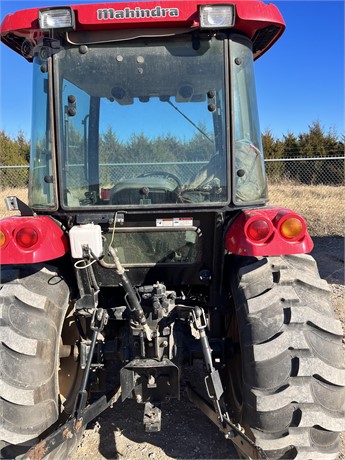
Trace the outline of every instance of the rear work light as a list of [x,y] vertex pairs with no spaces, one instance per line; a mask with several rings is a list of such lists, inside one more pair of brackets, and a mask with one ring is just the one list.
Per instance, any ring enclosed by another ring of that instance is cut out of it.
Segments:
[[39,25],[41,30],[64,29],[75,29],[75,24],[74,11],[69,7],[60,7],[56,8],[46,8],[39,10]]
[[202,5],[199,10],[200,22],[200,27],[204,29],[213,29],[226,28],[233,27],[235,22],[235,5]]

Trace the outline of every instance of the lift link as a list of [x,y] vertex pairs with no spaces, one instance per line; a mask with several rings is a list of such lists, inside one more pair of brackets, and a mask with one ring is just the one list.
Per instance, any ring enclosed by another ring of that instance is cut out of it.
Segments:
[[108,315],[107,311],[101,308],[98,308],[94,310],[91,321],[91,325],[90,327],[93,331],[91,343],[89,351],[86,365],[82,380],[81,387],[76,399],[74,410],[74,416],[78,422],[82,419],[84,410],[86,406],[87,398],[87,385],[89,377],[91,366],[93,356],[99,332],[102,332],[108,320]]
[[212,353],[206,332],[206,326],[207,326],[205,314],[202,308],[197,306],[191,310],[191,320],[194,327],[198,330],[206,368],[206,373],[205,382],[207,393],[213,404],[213,408],[189,383],[187,386],[187,393],[190,400],[224,433],[226,439],[231,440],[241,451],[247,458],[254,459],[267,459],[265,452],[258,446],[244,433],[244,429],[240,425],[231,421],[227,411],[223,395],[224,391],[218,370],[213,366]]

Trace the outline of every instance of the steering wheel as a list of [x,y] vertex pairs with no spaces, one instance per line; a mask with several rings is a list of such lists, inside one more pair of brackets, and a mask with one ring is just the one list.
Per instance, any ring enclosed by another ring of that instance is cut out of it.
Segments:
[[175,175],[171,173],[162,171],[151,171],[153,172],[144,173],[137,177],[161,176],[160,177],[173,179],[177,184],[180,189],[182,186],[180,179]]

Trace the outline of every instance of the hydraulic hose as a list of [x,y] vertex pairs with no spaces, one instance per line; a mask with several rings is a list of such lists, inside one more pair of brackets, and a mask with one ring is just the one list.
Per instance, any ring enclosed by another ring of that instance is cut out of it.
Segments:
[[147,324],[145,314],[141,305],[139,301],[136,293],[127,276],[114,248],[109,247],[109,251],[114,261],[114,264],[110,264],[106,263],[102,260],[99,260],[100,265],[106,268],[115,268],[116,272],[120,276],[122,281],[122,285],[127,295],[130,310],[135,315],[136,319],[143,328],[146,334],[148,340],[152,340],[152,332]]

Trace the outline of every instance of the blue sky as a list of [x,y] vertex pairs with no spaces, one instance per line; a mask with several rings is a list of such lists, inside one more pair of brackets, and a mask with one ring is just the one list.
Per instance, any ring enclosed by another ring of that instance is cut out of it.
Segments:
[[[261,58],[256,63],[256,82],[262,131],[269,129],[275,137],[280,138],[288,132],[297,134],[308,131],[308,126],[317,119],[326,130],[334,129],[341,135],[344,131],[344,1],[315,1],[283,0],[270,2],[278,5],[287,25],[287,29],[279,41]],[[32,88],[31,67],[24,59],[1,44],[0,49],[0,130],[4,129],[7,134],[14,136],[21,130],[30,139],[31,119],[31,92]],[[81,3],[98,3],[85,1],[44,0],[38,1],[27,0],[16,1],[1,0],[0,5],[1,21],[7,13],[22,9],[41,6]]]

